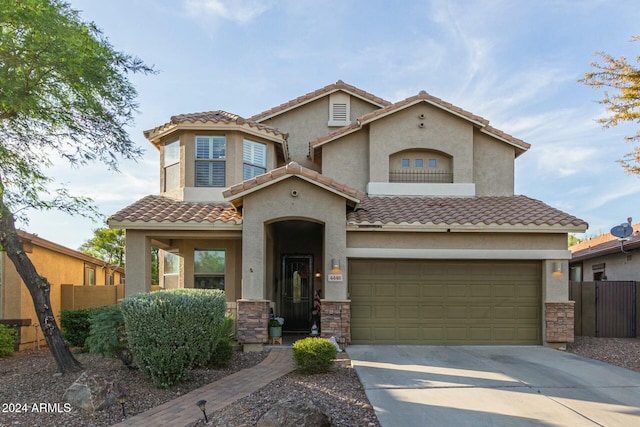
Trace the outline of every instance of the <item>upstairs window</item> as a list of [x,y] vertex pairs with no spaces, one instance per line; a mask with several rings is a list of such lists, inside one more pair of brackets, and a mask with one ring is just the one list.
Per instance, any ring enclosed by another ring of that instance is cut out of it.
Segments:
[[178,140],[171,142],[164,145],[163,156],[164,186],[164,191],[167,191],[178,188],[180,184],[180,143]]
[[195,185],[203,187],[225,187],[226,153],[226,140],[225,136],[196,136]]
[[244,139],[243,144],[243,180],[248,180],[258,175],[266,173],[266,145],[261,143],[256,142]]
[[348,94],[341,92],[331,93],[329,100],[329,119],[328,126],[332,127],[337,126],[346,126],[350,124],[350,97]]

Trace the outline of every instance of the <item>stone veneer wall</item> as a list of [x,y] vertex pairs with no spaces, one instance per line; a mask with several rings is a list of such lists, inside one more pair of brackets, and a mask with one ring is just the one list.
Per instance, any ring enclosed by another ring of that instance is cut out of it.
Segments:
[[325,300],[321,300],[321,336],[328,339],[333,335],[340,344],[347,344],[351,342],[350,325],[350,319],[351,315],[350,304],[350,300],[341,300],[337,301]]
[[237,301],[237,315],[236,319],[237,331],[237,338],[239,343],[244,344],[259,344],[266,343],[268,338],[269,300],[246,300],[242,299]]
[[574,342],[574,301],[565,301],[561,302],[545,302],[545,309],[546,342],[552,343],[565,342]]

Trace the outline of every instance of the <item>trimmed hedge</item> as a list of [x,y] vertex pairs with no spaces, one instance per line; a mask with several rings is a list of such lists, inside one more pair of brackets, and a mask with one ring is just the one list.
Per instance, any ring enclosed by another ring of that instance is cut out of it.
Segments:
[[177,289],[157,292],[133,295],[122,300],[121,307],[125,322],[129,346],[135,357],[137,365],[145,375],[149,376],[157,387],[166,388],[182,380],[193,367],[207,366],[218,343],[226,311],[226,300],[224,292],[220,290]]
[[337,347],[327,339],[321,338],[310,337],[296,341],[293,345],[293,355],[295,364],[299,371],[305,374],[313,374],[326,372],[330,370],[334,363],[334,360],[337,354]]
[[89,319],[92,313],[92,309],[75,309],[73,310],[62,310],[60,317],[60,324],[63,331],[63,336],[70,346],[77,347],[84,347],[85,343],[90,331],[90,326]]
[[16,343],[16,336],[17,334],[15,329],[0,323],[0,357],[3,357],[13,355]]

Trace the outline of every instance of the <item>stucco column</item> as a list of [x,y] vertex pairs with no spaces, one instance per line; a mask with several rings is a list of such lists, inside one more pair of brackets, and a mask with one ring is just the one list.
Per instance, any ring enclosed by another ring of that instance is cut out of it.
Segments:
[[264,223],[261,221],[245,221],[243,223],[242,259],[242,293],[241,298],[247,300],[266,300],[265,272],[265,268],[264,264],[265,260],[265,240]]
[[146,292],[150,292],[151,280],[151,247],[150,240],[142,231],[134,230],[127,230],[126,237],[125,247],[127,258],[125,269],[126,276],[125,281],[125,297],[136,294]]
[[569,271],[568,260],[544,260],[542,263],[542,284],[543,288],[542,301],[543,305],[542,309],[543,323],[543,343],[546,345],[557,346],[561,346],[568,342],[573,342],[574,338],[574,305],[573,301],[569,301]]
[[[324,248],[324,278],[324,297],[328,300],[347,300],[348,266],[346,255],[346,227],[344,219],[338,219],[333,221],[325,223]],[[329,281],[329,274],[332,268],[332,259],[338,262],[343,278],[342,282],[337,282]]]

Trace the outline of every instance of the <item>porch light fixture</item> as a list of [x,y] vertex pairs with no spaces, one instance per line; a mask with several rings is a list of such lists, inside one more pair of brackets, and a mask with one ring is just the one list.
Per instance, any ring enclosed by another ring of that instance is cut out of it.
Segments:
[[123,417],[127,418],[126,417],[126,412],[125,408],[126,400],[126,394],[123,392],[117,396],[117,398],[119,403],[121,404]]
[[322,276],[320,271],[318,270],[316,270],[314,277],[317,278],[321,278]]
[[333,258],[331,263],[332,267],[331,272],[333,274],[339,274],[343,272],[340,269],[339,263],[338,260],[334,259]]
[[554,276],[558,276],[562,274],[562,264],[559,262],[553,262],[552,267],[552,273]]
[[207,401],[205,400],[199,400],[197,403],[197,405],[202,412],[203,412],[205,420],[205,422],[208,422],[208,418],[206,414],[206,405]]

